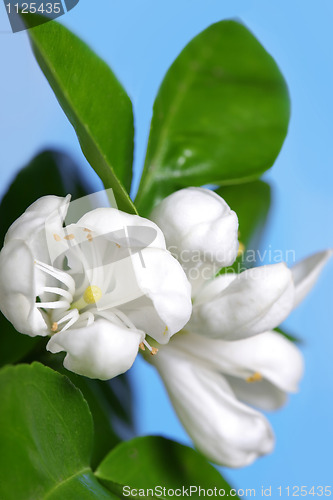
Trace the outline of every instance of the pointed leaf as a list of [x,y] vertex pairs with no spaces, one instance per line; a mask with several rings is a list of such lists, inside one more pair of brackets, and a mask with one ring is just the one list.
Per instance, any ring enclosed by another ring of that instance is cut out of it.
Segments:
[[0,397],[1,401],[0,424],[0,498],[8,500],[69,500],[75,498],[86,500],[115,498],[96,480],[90,468],[90,456],[92,447],[93,431],[91,415],[88,406],[79,390],[73,386],[67,378],[38,363],[31,365],[22,365],[4,368],[0,373]]
[[247,183],[231,186],[224,186],[216,190],[217,194],[222,197],[237,214],[239,222],[239,238],[246,248],[258,249],[263,231],[266,223],[270,207],[271,197],[271,188],[266,182],[260,181]]
[[[159,494],[155,490],[155,496],[162,498],[168,498],[174,495],[166,493],[168,489],[180,489],[182,494],[177,496],[187,496],[183,492],[183,487],[189,491],[189,486],[210,489],[225,490],[227,497],[230,492],[230,487],[216,469],[206,461],[204,457],[192,449],[170,440],[156,436],[150,436],[137,438],[119,445],[108,455],[95,472],[97,478],[111,491],[119,495],[124,492],[123,487],[126,486],[135,489],[153,489],[158,486],[167,489]],[[191,498],[199,498],[199,492],[192,490]]]
[[67,370],[63,366],[63,359],[65,355],[63,353],[56,355],[48,353],[44,350],[43,356],[40,359],[41,362],[67,376],[76,387],[80,389],[89,406],[92,415],[94,427],[94,439],[91,462],[92,467],[95,468],[102,461],[112,448],[119,444],[124,434],[130,435],[134,435],[134,427],[130,403],[132,399],[131,396],[130,388],[126,374],[117,377],[109,381],[101,381],[77,375]]
[[273,164],[280,150],[287,132],[289,117],[289,99],[286,84],[274,60],[245,26],[235,21],[221,21],[211,26],[197,36],[186,46],[167,72],[155,101],[148,148],[144,172],[136,202],[139,212],[147,215],[155,201],[184,186],[211,184],[222,185],[247,181],[258,177]]
[[[89,162],[101,179],[106,188],[113,188],[119,209],[132,213],[137,212],[126,191],[131,186],[134,135],[132,105],[130,100],[123,88],[109,67],[83,42],[66,28],[54,21],[48,23],[29,30],[29,34],[37,61],[51,86],[59,102],[76,132],[83,152]],[[25,15],[24,19],[28,24],[35,16]]]

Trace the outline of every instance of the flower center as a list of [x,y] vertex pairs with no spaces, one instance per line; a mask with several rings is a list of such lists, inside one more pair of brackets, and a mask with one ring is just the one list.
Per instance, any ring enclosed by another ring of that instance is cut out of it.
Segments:
[[[84,289],[84,293],[80,292],[81,297],[74,302],[73,298],[75,294],[75,282],[72,276],[65,272],[54,267],[37,260],[35,260],[35,265],[37,269],[59,281],[62,288],[55,286],[42,286],[42,298],[45,299],[45,293],[54,295],[51,300],[37,300],[34,306],[42,310],[43,314],[48,316],[50,323],[50,335],[65,331],[75,326],[75,328],[88,327],[94,323],[96,314],[99,317],[104,318],[120,326],[124,326],[130,329],[137,330],[135,326],[127,315],[115,306],[114,301],[98,309],[94,307],[99,300],[103,297],[102,289],[95,285],[91,285]],[[147,347],[152,354],[156,354],[157,350],[155,347],[151,347],[144,339],[141,348]],[[104,298],[108,298],[106,293]]]
[[71,309],[77,309],[79,312],[82,308],[83,309],[89,305],[95,304],[101,299],[103,295],[102,291],[98,286],[94,285],[87,287],[81,298],[73,303],[72,304],[70,308]]
[[100,288],[97,286],[93,285],[88,287],[87,288],[84,293],[83,297],[86,303],[88,304],[92,304],[96,303],[100,300],[102,296],[102,292]]

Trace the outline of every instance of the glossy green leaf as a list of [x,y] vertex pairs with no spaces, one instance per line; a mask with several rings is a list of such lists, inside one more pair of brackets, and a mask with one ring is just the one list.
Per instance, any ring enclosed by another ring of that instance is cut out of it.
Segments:
[[[119,445],[109,454],[96,471],[96,477],[111,491],[119,495],[123,492],[123,487],[127,486],[134,489],[153,489],[158,486],[165,487],[166,491],[159,495],[156,490],[155,496],[167,498],[173,495],[168,495],[167,490],[172,489],[184,488],[188,490],[191,485],[207,489],[224,489],[229,495],[230,487],[216,469],[207,462],[205,458],[191,448],[161,437],[153,436],[137,438]],[[199,498],[198,492],[192,490],[192,498]]]
[[0,373],[0,398],[1,402],[0,425],[0,498],[8,500],[69,500],[78,499],[86,500],[115,498],[95,478],[90,468],[90,458],[93,436],[92,421],[88,406],[79,390],[65,377],[38,363],[31,365],[22,365],[4,368]]
[[231,186],[225,186],[220,188],[216,191],[229,205],[237,214],[239,222],[239,234],[240,248],[241,252],[232,266],[220,270],[219,274],[230,272],[235,272],[239,274],[249,268],[262,264],[259,260],[263,257],[260,251],[260,242],[267,219],[269,213],[271,197],[271,190],[269,185],[262,181],[254,181],[254,182]]
[[[51,86],[59,102],[76,132],[83,152],[89,162],[104,183],[105,188],[112,188],[119,208],[127,212],[136,213],[135,208],[126,191],[130,188],[132,175],[133,143],[134,132],[132,106],[131,101],[111,70],[90,48],[71,32],[54,20],[48,23],[29,30],[29,34],[37,61]],[[29,26],[29,15],[25,15],[25,19]]]
[[52,194],[60,196],[65,196],[67,195],[61,173],[62,166],[66,165],[67,175],[72,176],[76,167],[67,155],[54,151],[44,151],[36,157],[18,173],[7,191],[1,201],[0,208],[0,245],[2,247],[5,234],[12,223],[37,199],[42,196]]
[[290,113],[288,91],[284,80],[274,60],[245,26],[235,21],[221,21],[211,26],[196,37],[186,46],[167,73],[156,98],[144,171],[136,202],[139,212],[147,215],[157,200],[184,186],[212,184],[223,185],[244,182],[257,178],[266,170],[272,166],[280,150],[287,132]]
[[232,186],[225,186],[215,190],[228,204],[237,214],[239,222],[239,239],[247,249],[258,249],[269,212],[271,200],[271,188],[266,182],[260,181],[253,181],[255,182],[241,184]]
[[131,404],[132,398],[131,392],[128,380],[126,375],[119,376],[109,381],[105,381],[95,380],[80,376],[67,370],[63,366],[64,353],[56,355],[48,353],[44,350],[44,355],[39,359],[45,364],[65,375],[71,380],[74,385],[80,389],[89,406],[92,415],[94,427],[94,440],[92,452],[91,464],[94,469],[102,461],[112,448],[113,448],[119,443],[123,434],[134,436],[134,427]]
[[[89,188],[83,185],[78,174],[78,167],[66,154],[49,150],[37,155],[30,163],[19,172],[1,201],[0,206],[0,247],[2,247],[5,235],[10,225],[39,197],[51,194],[61,196],[66,196],[70,190],[73,199],[86,195]],[[20,360],[39,344],[40,339],[26,336],[18,333],[0,312],[0,366],[9,363],[13,363]]]
[[21,360],[38,346],[40,342],[40,338],[36,337],[34,338],[18,333],[9,321],[5,318],[0,311],[0,367],[4,365],[17,362]]

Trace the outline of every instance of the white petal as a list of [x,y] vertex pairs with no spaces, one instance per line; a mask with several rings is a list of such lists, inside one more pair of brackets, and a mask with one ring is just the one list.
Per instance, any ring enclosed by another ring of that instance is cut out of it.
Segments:
[[275,411],[282,407],[287,402],[287,393],[278,388],[267,380],[264,379],[258,382],[250,384],[241,379],[228,376],[226,377],[228,381],[237,398],[245,403],[264,411]]
[[10,227],[5,238],[5,244],[14,239],[28,240],[41,230],[45,228],[45,223],[52,224],[56,221],[61,225],[65,217],[70,199],[69,195],[65,198],[51,195],[40,198],[29,207]]
[[242,467],[250,464],[260,456],[271,452],[274,444],[274,438],[270,425],[263,415],[241,403],[236,399],[226,380],[220,375],[202,366],[189,362],[181,357],[168,356],[163,351],[164,347],[154,358],[153,362],[159,371],[167,388],[170,398],[181,421],[197,448],[210,460],[217,464],[232,467]]
[[313,287],[319,276],[323,268],[331,256],[332,256],[333,250],[328,250],[319,252],[301,261],[294,266],[291,269],[296,289],[296,294],[294,308],[300,303]]
[[208,279],[215,275],[220,268],[231,265],[237,256],[238,246],[238,220],[236,215],[222,198],[212,191],[207,189],[193,187],[180,190],[165,198],[154,210],[151,217],[162,230],[165,236],[168,248],[178,259],[182,264],[191,282],[196,282],[195,270],[199,269],[201,273],[208,271],[204,279]]
[[107,380],[125,372],[131,367],[137,355],[140,343],[143,339],[143,335],[140,331],[135,331],[113,324],[107,320],[99,319],[88,327],[69,330],[55,334],[50,340],[47,345],[47,349],[53,353],[57,353],[63,350],[67,352],[64,362],[64,366],[69,370],[80,375],[95,379]]
[[29,248],[24,241],[15,239],[6,243],[0,254],[0,306],[1,310],[6,317],[19,332],[32,336],[40,335],[44,336],[48,334],[48,327],[41,312],[35,306],[37,291],[36,272],[33,257]]
[[[197,362],[210,367],[216,371],[222,373],[245,380],[257,373],[283,391],[294,392],[298,391],[298,385],[303,375],[304,367],[303,358],[299,349],[290,341],[277,332],[266,332],[250,338],[231,342],[218,339],[211,339],[191,333],[183,333],[174,337],[168,346],[163,348],[174,355],[180,352],[184,356],[190,357]],[[249,387],[258,383],[248,383]]]
[[135,302],[126,306],[126,313],[137,327],[162,344],[167,343],[171,336],[183,328],[190,318],[192,309],[191,296],[191,287],[181,266],[167,251],[150,248],[146,248],[139,254],[133,255],[132,261],[138,285],[142,292],[149,301]]
[[[264,331],[274,329],[288,316],[293,307],[295,292],[291,272],[283,263],[250,269],[240,274],[212,300],[196,305],[194,302],[193,313],[188,328],[191,331],[214,338],[223,338],[229,340],[237,340],[255,335]],[[223,281],[226,277],[222,276],[215,279]]]
[[141,249],[149,247],[166,249],[164,236],[161,230],[154,222],[136,215],[128,214],[113,208],[99,208],[85,214],[77,223],[78,226],[86,227],[101,235],[106,235],[109,239],[118,243],[122,246],[125,246],[134,249]]
[[204,284],[196,295],[193,303],[197,306],[201,304],[207,303],[214,300],[236,279],[237,275],[236,273],[230,273],[232,272],[220,275],[214,279]]
[[[303,376],[304,370],[304,362],[301,352],[296,345],[277,332],[266,332],[248,339],[241,340],[237,342],[225,342],[224,351],[224,355],[225,359],[233,360],[235,366],[231,374],[236,375],[243,375],[250,376],[254,373],[260,373],[262,377],[275,385],[280,389],[287,392],[297,392],[299,383]],[[255,382],[249,385],[255,385]]]

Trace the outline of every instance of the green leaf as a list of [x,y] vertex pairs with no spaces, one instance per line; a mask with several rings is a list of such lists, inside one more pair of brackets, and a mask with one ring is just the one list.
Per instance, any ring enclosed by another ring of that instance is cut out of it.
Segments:
[[39,197],[51,194],[61,196],[65,196],[68,194],[65,190],[64,184],[62,180],[61,167],[66,164],[67,175],[73,175],[73,169],[77,168],[67,155],[52,150],[43,152],[37,156],[26,166],[19,172],[1,201],[0,208],[0,245],[3,246],[4,237],[10,225]]
[[33,338],[26,335],[23,335],[17,332],[10,322],[5,318],[0,311],[0,367],[10,363],[16,363],[22,359],[35,348],[40,344],[40,338],[36,337]]
[[[1,201],[0,208],[0,247],[2,247],[5,235],[11,224],[39,197],[51,194],[61,196],[66,196],[70,190],[73,199],[87,194],[87,188],[83,186],[78,175],[78,168],[66,154],[51,150],[43,152],[37,156],[25,167],[19,172]],[[38,345],[40,338],[32,338],[18,333],[0,312],[0,366],[19,361]]]
[[[97,478],[111,491],[120,496],[123,491],[123,486],[128,486],[135,489],[153,489],[157,486],[165,487],[166,489],[187,488],[195,486],[207,489],[223,489],[230,494],[230,487],[216,469],[207,462],[205,458],[192,449],[162,437],[149,436],[136,438],[118,445],[104,460],[95,473]],[[154,494],[165,499],[173,495],[168,495],[167,491],[163,495]],[[192,498],[199,498],[198,492],[192,491]]]
[[80,376],[67,370],[63,366],[63,359],[65,355],[62,353],[58,355],[50,354],[45,351],[40,361],[68,377],[76,387],[80,389],[89,406],[93,418],[94,430],[94,441],[91,462],[92,467],[95,468],[105,457],[110,450],[120,442],[120,429],[123,433],[133,435],[134,433],[134,425],[132,415],[132,409],[130,405],[132,398],[129,383],[126,375],[119,376],[109,381],[105,381],[95,380]]
[[216,190],[216,193],[223,198],[236,213],[239,221],[239,239],[244,244],[245,248],[258,249],[262,235],[267,219],[269,212],[271,200],[271,188],[266,182],[260,181],[254,181],[254,182],[231,186],[225,186]]
[[258,259],[260,259],[259,248],[263,232],[269,212],[271,199],[271,190],[269,185],[262,181],[254,181],[254,182],[231,186],[225,186],[215,190],[228,204],[237,214],[239,222],[239,232],[240,250],[244,250],[237,258],[233,265],[227,268],[222,268],[219,274],[229,272],[235,272],[238,274],[258,264]]
[[179,188],[192,185],[196,186],[208,184],[223,185],[245,182],[256,178],[273,165],[287,133],[290,110],[287,86],[274,60],[244,25],[234,21],[221,21],[211,26],[193,39],[184,49],[169,69],[160,88],[155,102],[145,167],[136,202],[139,211],[148,214],[154,203]]
[[0,373],[0,398],[1,402],[0,423],[0,498],[8,500],[69,500],[78,499],[86,500],[115,498],[94,477],[89,465],[93,436],[92,421],[88,406],[79,390],[65,377],[38,363],[31,365],[22,365],[4,368]]
[[[131,101],[110,68],[84,43],[66,28],[52,20],[51,22],[28,30],[35,56],[43,72],[51,86],[59,102],[76,132],[83,152],[89,162],[104,183],[105,188],[113,188],[119,209],[136,214],[135,208],[126,191],[130,189],[132,172],[134,127]],[[31,22],[36,16],[25,15],[24,19]]]

